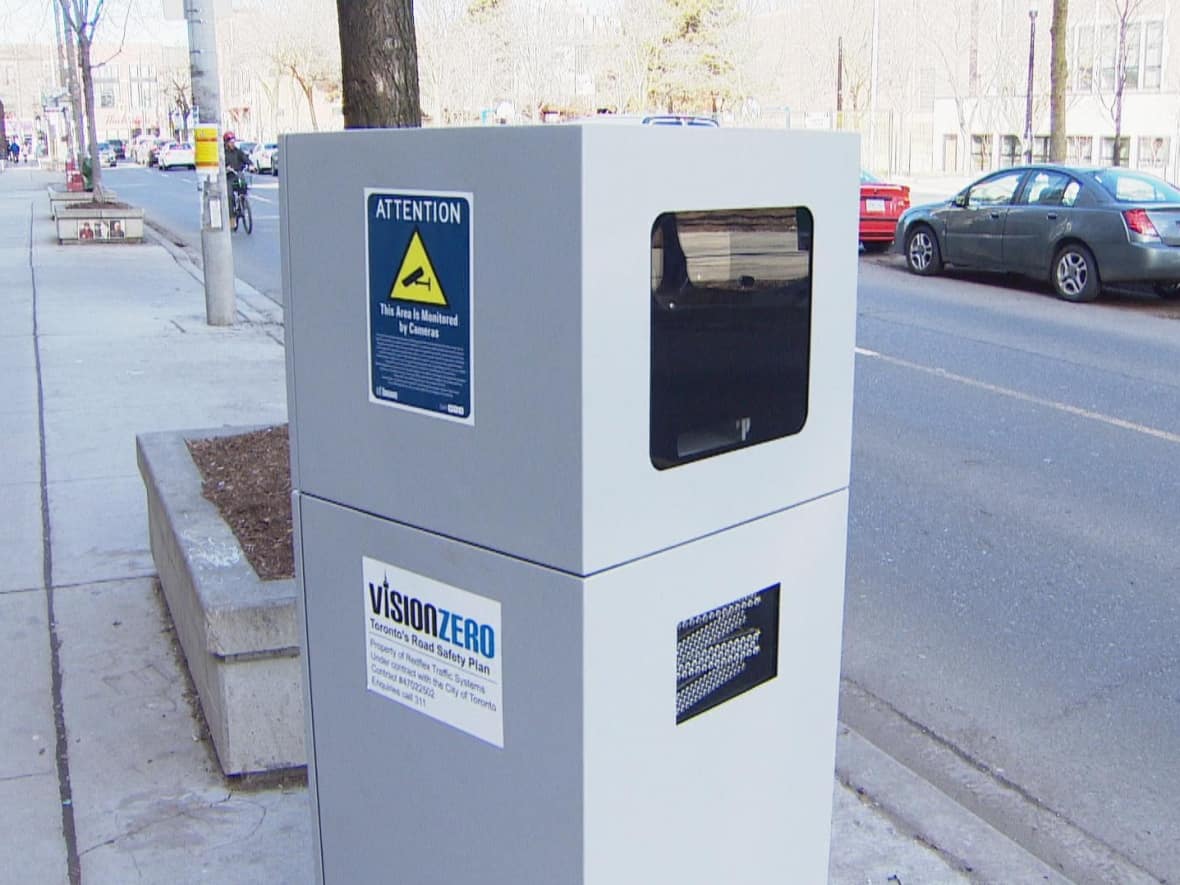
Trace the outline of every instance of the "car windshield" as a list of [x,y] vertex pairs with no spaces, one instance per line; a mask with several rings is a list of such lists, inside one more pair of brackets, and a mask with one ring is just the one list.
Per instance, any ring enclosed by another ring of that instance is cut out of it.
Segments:
[[1093,177],[1107,193],[1120,202],[1149,203],[1180,202],[1180,190],[1162,180],[1150,175],[1123,169],[1106,169],[1093,172]]
[[883,183],[882,180],[865,170],[862,170],[860,174],[860,180],[862,184],[876,184]]

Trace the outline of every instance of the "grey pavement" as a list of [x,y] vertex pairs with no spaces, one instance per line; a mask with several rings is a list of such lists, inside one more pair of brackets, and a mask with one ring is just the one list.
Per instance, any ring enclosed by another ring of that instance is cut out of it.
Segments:
[[[248,287],[238,289],[238,324],[225,329],[206,326],[200,271],[163,244],[58,246],[49,219],[46,186],[62,177],[27,167],[0,172],[0,657],[0,688],[0,885],[36,883],[306,883],[314,881],[308,796],[302,778],[226,779],[220,772],[197,708],[149,550],[145,496],[135,457],[135,434],[144,432],[277,423],[287,420],[281,308]],[[837,748],[830,883],[1063,882],[1051,870],[843,725]],[[767,881],[795,882],[789,870],[768,871]]]

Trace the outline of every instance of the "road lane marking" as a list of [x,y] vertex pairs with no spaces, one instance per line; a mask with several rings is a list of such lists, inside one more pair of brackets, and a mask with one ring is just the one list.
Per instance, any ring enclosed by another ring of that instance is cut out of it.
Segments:
[[922,365],[898,358],[888,356],[860,347],[855,348],[857,354],[952,381],[1031,404],[1042,406],[1064,413],[1150,436],[1167,442],[1180,444],[1180,434],[1174,433],[1057,401],[1036,396],[953,373],[941,368]]

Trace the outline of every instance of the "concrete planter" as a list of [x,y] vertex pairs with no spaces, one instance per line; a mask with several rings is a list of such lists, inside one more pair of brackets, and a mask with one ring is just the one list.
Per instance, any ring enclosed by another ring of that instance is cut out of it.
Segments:
[[[82,191],[69,191],[56,186],[51,186],[47,188],[50,205],[50,214],[52,218],[57,218],[57,211],[61,208],[65,208],[92,201],[94,193]],[[115,201],[119,198],[112,190],[105,190],[106,198],[111,201]]]
[[224,773],[235,774],[283,769],[306,764],[302,684],[294,580],[260,581],[231,531],[214,506],[201,495],[201,477],[185,441],[244,433],[255,428],[214,429],[137,435],[137,458],[146,489],[151,549],[167,602]]
[[63,204],[57,207],[54,213],[59,243],[77,243],[81,244],[102,243],[142,243],[144,213],[142,208],[131,207],[119,208],[98,208],[81,204]]

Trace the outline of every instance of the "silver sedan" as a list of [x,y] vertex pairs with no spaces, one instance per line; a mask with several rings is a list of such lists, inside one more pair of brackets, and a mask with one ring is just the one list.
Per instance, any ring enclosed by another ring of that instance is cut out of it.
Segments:
[[1123,168],[1084,168],[1037,164],[1007,169],[984,176],[947,201],[910,208],[899,218],[895,239],[913,273],[927,275],[939,272],[944,264],[1017,273],[1037,279],[1047,279],[1061,298],[1079,303],[1097,298],[1104,283],[1149,283],[1164,298],[1180,298],[1180,189],[1149,174]]

